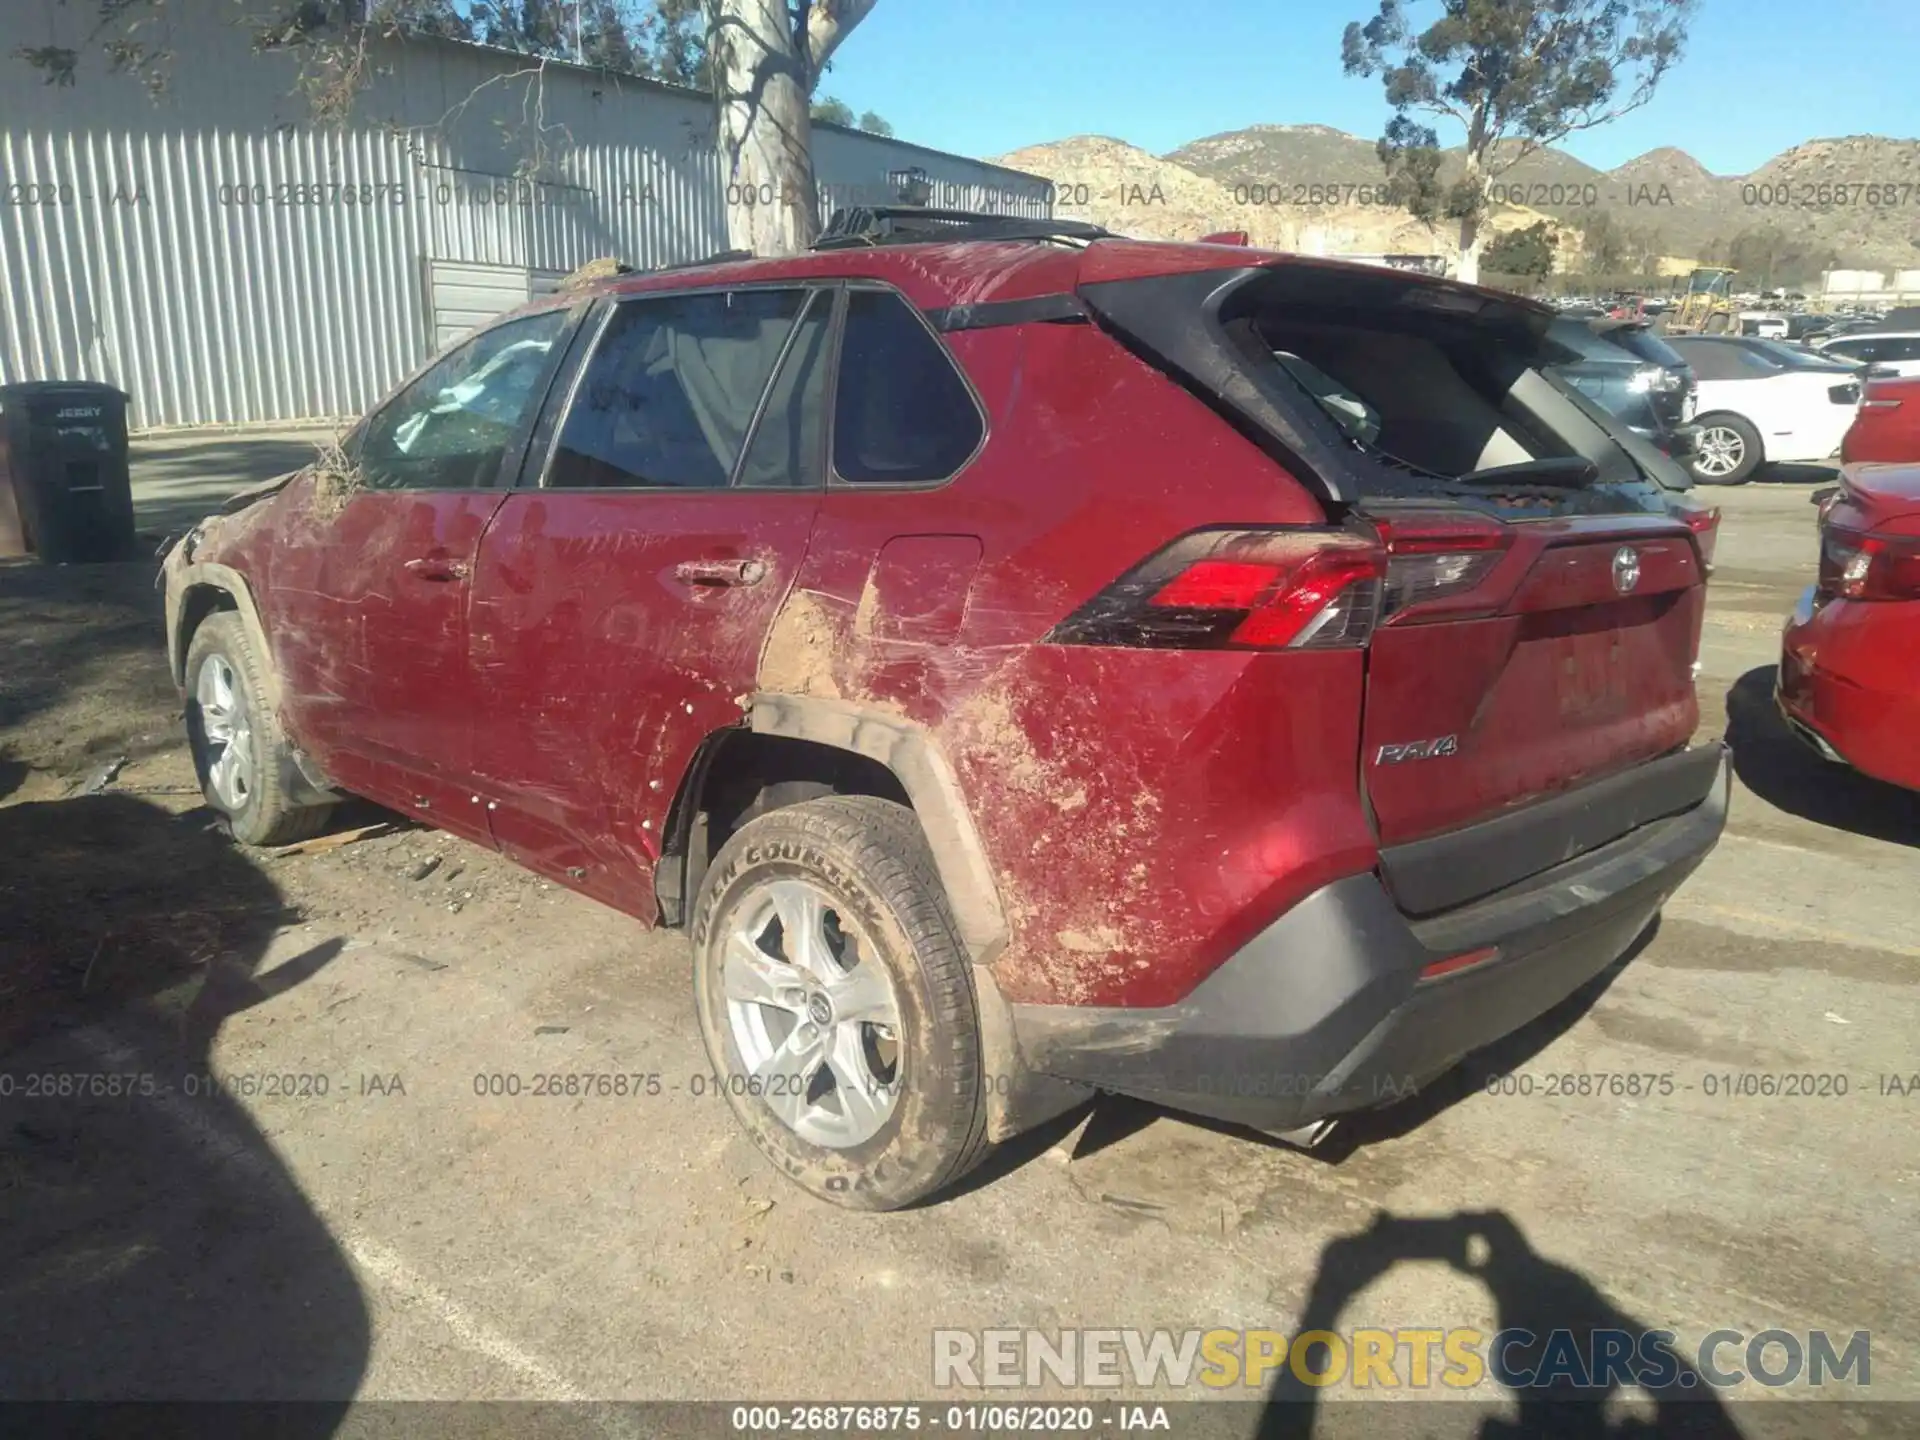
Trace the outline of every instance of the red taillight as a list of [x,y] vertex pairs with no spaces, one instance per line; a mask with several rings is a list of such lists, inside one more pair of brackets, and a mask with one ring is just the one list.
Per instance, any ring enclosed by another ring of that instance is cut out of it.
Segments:
[[1817,592],[1824,597],[1858,600],[1920,600],[1920,537],[1866,533],[1829,525],[1822,532]]
[[1721,514],[1719,507],[1702,507],[1690,504],[1675,505],[1675,511],[1693,535],[1703,573],[1711,573]]
[[[1376,524],[1388,556],[1381,623],[1407,623],[1440,611],[1455,619],[1466,613],[1461,603],[1481,586],[1504,556],[1511,541],[1511,530],[1499,522],[1484,516],[1413,513],[1379,519]],[[1492,597],[1484,608],[1491,612],[1498,604]]]
[[1365,645],[1377,617],[1383,556],[1378,546],[1362,536],[1341,530],[1209,530],[1184,537],[1136,567],[1060,624],[1047,637],[1054,643],[1154,648],[1247,649],[1316,648]]

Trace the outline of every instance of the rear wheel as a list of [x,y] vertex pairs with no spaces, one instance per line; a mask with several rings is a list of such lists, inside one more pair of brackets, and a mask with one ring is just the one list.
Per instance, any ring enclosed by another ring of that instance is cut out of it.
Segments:
[[705,878],[692,925],[697,1009],[716,1084],[750,1137],[775,1166],[812,1193],[847,1208],[889,1211],[945,1188],[972,1167],[985,1151],[985,1110],[978,1014],[969,967],[917,820],[906,807],[870,796],[834,796],[781,808],[749,822],[727,841]]
[[1699,432],[1694,450],[1686,464],[1698,483],[1710,485],[1731,485],[1745,483],[1764,460],[1763,442],[1754,427],[1741,417],[1724,412],[1697,418]]
[[195,632],[187,653],[185,676],[188,693],[186,719],[193,759],[206,801],[225,816],[235,839],[250,846],[275,846],[307,838],[322,830],[331,812],[331,806],[295,806],[288,801],[282,783],[283,767],[291,761],[290,747],[266,696],[262,665],[236,613],[220,611],[208,617]]

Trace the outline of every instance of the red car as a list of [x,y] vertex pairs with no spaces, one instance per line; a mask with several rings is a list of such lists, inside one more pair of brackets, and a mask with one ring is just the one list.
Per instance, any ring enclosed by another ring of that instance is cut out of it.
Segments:
[[1854,464],[1843,469],[1840,488],[1821,502],[1819,581],[1803,595],[1785,629],[1776,698],[1790,727],[1824,756],[1896,785],[1920,790],[1920,758],[1913,741],[1920,728],[1920,574],[1920,464]]
[[304,835],[349,791],[453,831],[642,920],[688,930],[710,1077],[773,1163],[820,1196],[857,1208],[897,1207],[953,1182],[994,1142],[1107,1088],[1311,1141],[1330,1117],[1390,1100],[1544,1011],[1616,960],[1722,833],[1729,784],[1722,746],[1689,747],[1713,511],[1684,509],[1634,459],[1635,439],[1536,367],[1552,312],[1526,300],[1400,271],[1224,247],[1130,242],[1083,224],[873,211],[806,254],[623,277],[539,301],[455,346],[362,421],[334,457],[196,527],[165,561],[169,638],[207,797],[250,844]]
[[1843,441],[1841,455],[1844,462],[1920,462],[1920,376],[1869,379],[1861,405]]

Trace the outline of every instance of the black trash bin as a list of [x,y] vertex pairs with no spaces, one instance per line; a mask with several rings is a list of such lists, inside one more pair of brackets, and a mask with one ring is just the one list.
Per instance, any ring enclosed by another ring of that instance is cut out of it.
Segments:
[[10,490],[25,547],[48,563],[109,561],[130,558],[135,552],[126,415],[127,394],[114,386],[84,381],[37,381],[0,385],[0,490]]

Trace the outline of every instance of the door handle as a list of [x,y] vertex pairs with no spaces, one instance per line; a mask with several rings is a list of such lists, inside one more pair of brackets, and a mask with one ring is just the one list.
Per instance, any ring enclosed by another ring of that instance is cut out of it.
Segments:
[[767,566],[759,560],[702,560],[681,562],[673,568],[675,577],[685,584],[708,587],[730,587],[749,586],[759,583],[767,575]]
[[463,579],[468,575],[468,565],[463,561],[444,555],[430,555],[407,560],[402,566],[408,573],[424,580],[445,582]]

